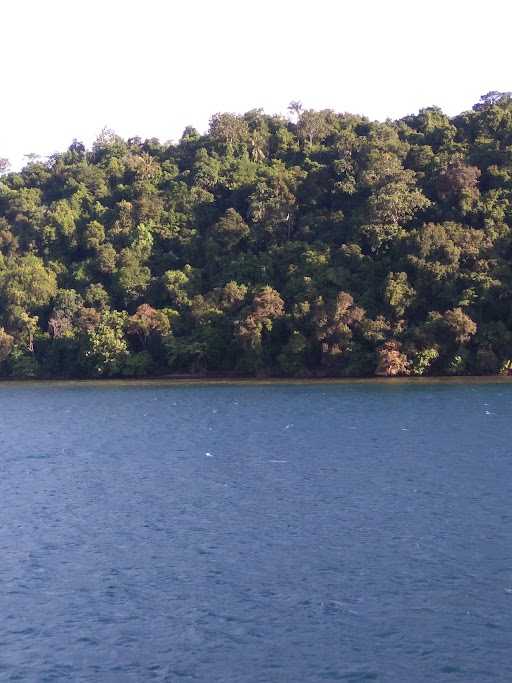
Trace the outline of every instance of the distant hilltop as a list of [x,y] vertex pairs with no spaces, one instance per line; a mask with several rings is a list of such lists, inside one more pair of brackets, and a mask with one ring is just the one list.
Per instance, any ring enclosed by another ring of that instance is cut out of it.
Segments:
[[267,115],[259,108],[242,115],[223,113],[212,115],[206,135],[188,127],[177,144],[134,138],[125,140],[105,128],[89,150],[76,140],[68,149],[45,160],[32,157],[20,172],[9,172],[8,160],[0,159],[0,377],[138,377],[168,375],[327,377],[426,375],[508,374],[512,367],[512,93],[490,92],[469,110],[451,118],[434,106],[396,121],[376,122],[352,114],[305,109],[300,102],[291,102],[289,117]]

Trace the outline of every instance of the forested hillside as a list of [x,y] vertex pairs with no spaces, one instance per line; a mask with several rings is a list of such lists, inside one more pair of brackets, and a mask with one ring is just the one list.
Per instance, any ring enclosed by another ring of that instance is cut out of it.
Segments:
[[451,119],[435,106],[397,121],[373,122],[361,116],[303,109],[299,102],[291,103],[289,119],[253,110],[243,115],[215,114],[205,136],[188,127],[177,144],[134,138],[126,141],[105,129],[89,151],[77,140],[67,150],[44,161],[31,159],[21,172],[8,172],[7,160],[1,161],[0,194],[0,375],[12,377],[103,377],[198,373],[318,377],[387,375],[476,374],[507,372],[512,356],[512,100],[511,93],[490,93],[470,110]]

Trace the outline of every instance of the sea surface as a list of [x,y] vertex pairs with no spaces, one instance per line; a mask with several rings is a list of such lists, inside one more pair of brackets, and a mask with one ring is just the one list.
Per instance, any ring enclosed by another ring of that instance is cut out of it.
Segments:
[[512,681],[512,382],[355,382],[315,384],[44,383],[0,384],[0,681],[66,682],[308,683],[378,681],[392,683]]

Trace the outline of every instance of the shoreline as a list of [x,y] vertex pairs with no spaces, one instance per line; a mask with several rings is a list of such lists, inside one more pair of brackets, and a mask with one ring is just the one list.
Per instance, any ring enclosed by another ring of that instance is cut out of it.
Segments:
[[34,385],[38,386],[47,385],[67,386],[76,385],[83,386],[87,385],[102,386],[133,386],[152,385],[156,386],[217,385],[254,385],[258,386],[271,385],[348,385],[352,384],[367,385],[397,386],[401,385],[458,384],[512,384],[512,377],[504,375],[431,376],[427,377],[414,376],[388,377],[353,377],[293,378],[271,377],[260,378],[252,377],[212,376],[184,375],[180,374],[141,378],[86,378],[82,379],[64,378],[0,378],[0,388],[15,385]]

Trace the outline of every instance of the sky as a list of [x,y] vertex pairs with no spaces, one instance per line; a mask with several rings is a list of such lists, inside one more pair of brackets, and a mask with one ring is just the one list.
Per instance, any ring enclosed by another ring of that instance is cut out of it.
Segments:
[[451,115],[470,108],[486,91],[512,91],[512,63],[509,37],[512,7],[509,0],[180,0],[21,0],[0,2],[3,101],[0,122],[0,157],[8,157],[15,168],[23,164],[24,154],[35,153],[44,156],[66,149],[75,137],[89,146],[105,125],[124,137],[159,137],[162,141],[178,139],[187,124],[206,132],[210,115],[219,111],[242,112],[261,107],[268,113],[286,113],[289,101],[299,99],[306,107],[364,114],[372,119],[398,118],[435,104]]

